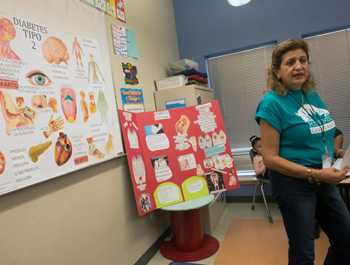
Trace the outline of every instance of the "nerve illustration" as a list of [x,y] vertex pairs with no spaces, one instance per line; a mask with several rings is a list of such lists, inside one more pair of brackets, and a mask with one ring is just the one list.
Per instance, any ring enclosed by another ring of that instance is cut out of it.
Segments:
[[98,71],[100,75],[103,80],[104,83],[105,81],[99,68],[97,63],[94,61],[94,57],[92,53],[90,53],[91,60],[88,65],[88,83],[90,83],[90,70],[92,73],[93,79],[91,80],[95,81],[99,81],[98,74],[97,76],[97,71]]

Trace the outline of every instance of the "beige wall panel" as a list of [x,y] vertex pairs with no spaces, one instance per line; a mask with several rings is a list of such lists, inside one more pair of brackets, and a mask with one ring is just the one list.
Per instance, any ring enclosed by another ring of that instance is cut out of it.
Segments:
[[[152,220],[149,214],[142,217],[138,216],[126,157],[122,157],[70,174],[53,179],[0,197],[0,242],[1,264],[49,265],[64,264],[91,264],[105,265],[114,264],[134,264],[160,236],[170,224],[168,213],[157,210]],[[110,45],[111,45],[110,24],[111,20],[134,31],[140,59],[126,58],[115,55],[111,46],[111,57],[115,87],[118,100],[118,107],[121,108],[120,87],[132,87],[124,84],[124,75],[121,68],[121,62],[129,62],[138,67],[140,84],[134,87],[143,89],[145,97],[145,104],[148,111],[155,109],[153,92],[155,91],[153,80],[166,77],[165,63],[179,60],[179,55],[177,42],[172,0],[127,0],[125,5],[127,24],[121,22],[107,15],[106,17]]]
[[[134,88],[143,89],[146,112],[155,110],[155,105],[153,92],[156,91],[154,80],[167,77],[166,68],[167,62],[174,62],[179,60],[178,44],[177,39],[173,9],[173,5],[171,0],[148,0],[146,1],[134,0],[125,1],[126,19],[126,24],[110,16],[106,16],[106,23],[109,41],[111,58],[113,69],[113,75],[118,108],[122,110],[120,88]],[[111,21],[116,24],[127,28],[134,31],[139,57],[139,59],[128,57],[126,58],[114,53]],[[137,67],[138,73],[139,84],[134,86],[125,84],[124,79],[124,74],[122,70],[122,62],[126,63],[128,62]]]

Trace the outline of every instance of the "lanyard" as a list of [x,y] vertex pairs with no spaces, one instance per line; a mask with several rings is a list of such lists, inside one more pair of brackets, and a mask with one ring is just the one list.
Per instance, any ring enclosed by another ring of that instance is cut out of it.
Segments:
[[302,93],[305,97],[308,103],[312,110],[317,116],[322,125],[322,128],[319,122],[308,112],[302,104],[300,104],[300,103],[288,89],[288,92],[292,97],[304,110],[317,124],[321,130],[326,152],[327,153],[328,151],[324,134],[324,125],[321,118],[319,116],[315,111],[312,106],[308,100],[306,95],[302,89]]

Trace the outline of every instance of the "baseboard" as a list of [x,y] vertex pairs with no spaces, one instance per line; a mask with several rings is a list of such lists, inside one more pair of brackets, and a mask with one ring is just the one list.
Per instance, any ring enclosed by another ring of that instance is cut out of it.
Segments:
[[[253,201],[253,196],[226,196],[226,202],[229,203],[252,203]],[[261,196],[256,196],[255,201],[257,203],[264,203],[263,197]],[[273,196],[265,196],[267,203],[273,203],[274,201],[272,197]]]
[[172,229],[170,225],[165,231],[156,241],[141,257],[134,265],[144,265],[148,264],[153,257],[158,251],[159,250],[162,243],[167,237],[171,236],[172,232]]

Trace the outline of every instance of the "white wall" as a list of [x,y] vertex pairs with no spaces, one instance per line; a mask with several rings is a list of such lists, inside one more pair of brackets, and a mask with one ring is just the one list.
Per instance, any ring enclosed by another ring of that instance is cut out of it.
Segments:
[[[52,265],[61,264],[70,265],[91,264],[134,264],[165,230],[170,224],[167,212],[155,211],[155,217],[151,220],[149,214],[142,217],[138,216],[126,157],[106,162],[102,164],[35,185],[0,197],[0,264]],[[179,60],[179,56],[173,9],[173,4],[171,0],[126,0],[125,5],[127,24],[123,23],[106,15],[106,21],[109,38],[109,42],[111,46],[110,25],[111,20],[134,31],[140,59],[123,58],[112,53],[112,47],[110,47],[115,89],[117,93],[119,109],[121,107],[120,94],[120,87],[132,87],[123,85],[123,75],[120,62],[129,62],[138,67],[140,84],[134,87],[144,89],[146,110],[155,110],[153,93],[155,89],[153,79],[166,77],[165,63]],[[45,1],[38,0],[38,4],[44,5]]]

